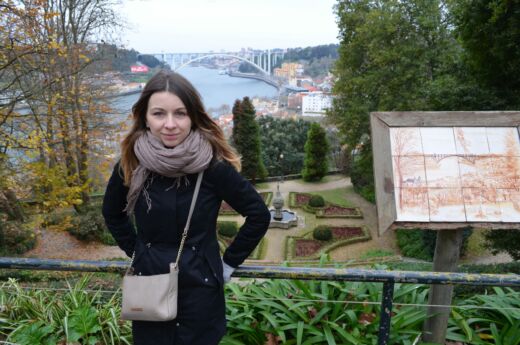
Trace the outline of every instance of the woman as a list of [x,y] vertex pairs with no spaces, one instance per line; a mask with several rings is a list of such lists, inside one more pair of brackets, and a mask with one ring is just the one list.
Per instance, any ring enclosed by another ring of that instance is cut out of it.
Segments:
[[[103,204],[103,215],[110,231],[120,247],[130,258],[135,250],[134,273],[145,275],[169,273],[169,263],[175,261],[183,229],[186,222],[198,172],[204,170],[204,175],[179,266],[178,317],[174,321],[160,322],[133,321],[133,336],[135,345],[189,345],[216,345],[225,333],[225,309],[223,284],[230,279],[231,274],[250,254],[266,232],[271,217],[263,200],[247,180],[238,173],[240,166],[240,159],[226,141],[220,128],[206,113],[198,93],[186,79],[175,73],[162,71],[153,76],[144,88],[140,97],[133,107],[133,126],[121,145],[121,160],[115,167],[107,186]],[[247,219],[221,259],[216,234],[216,221],[222,199]],[[131,214],[135,215],[135,228],[130,218]]]

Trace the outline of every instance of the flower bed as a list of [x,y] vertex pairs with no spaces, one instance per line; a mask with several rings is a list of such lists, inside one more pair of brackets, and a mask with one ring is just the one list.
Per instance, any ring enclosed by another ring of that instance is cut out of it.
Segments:
[[359,208],[355,207],[344,207],[327,201],[325,207],[312,207],[307,204],[312,196],[312,194],[308,193],[290,192],[289,197],[289,206],[292,208],[303,208],[303,210],[307,212],[316,214],[316,218],[363,218],[362,214]]
[[288,236],[286,242],[286,260],[303,259],[318,259],[322,253],[327,253],[338,247],[354,243],[370,240],[370,235],[368,231],[365,227],[336,226],[331,228],[333,238],[329,241],[319,241],[312,238],[312,230],[299,237],[292,236]]
[[339,205],[328,203],[324,208],[316,210],[316,217],[319,218],[362,218],[362,214],[359,208],[348,207],[344,207]]
[[298,208],[308,204],[309,201],[312,196],[311,194],[307,193],[290,192],[289,195],[289,206],[292,208]]
[[271,192],[259,192],[260,195],[264,201],[267,206],[269,206],[272,200],[273,193]]
[[311,239],[295,239],[295,256],[300,257],[307,257],[312,255],[319,251],[323,244],[319,241]]
[[362,236],[364,235],[363,229],[360,227],[333,227],[332,229],[331,227],[332,234],[334,239],[344,239],[353,237]]

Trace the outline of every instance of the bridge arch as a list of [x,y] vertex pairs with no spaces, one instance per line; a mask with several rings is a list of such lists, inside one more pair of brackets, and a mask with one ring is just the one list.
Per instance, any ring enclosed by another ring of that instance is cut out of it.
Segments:
[[213,54],[209,54],[192,59],[187,62],[186,62],[175,68],[175,71],[177,71],[193,62],[204,59],[210,57],[218,57],[218,56],[235,58],[250,64],[266,75],[268,75],[269,74],[258,65],[242,57],[230,54],[220,53],[215,53]]

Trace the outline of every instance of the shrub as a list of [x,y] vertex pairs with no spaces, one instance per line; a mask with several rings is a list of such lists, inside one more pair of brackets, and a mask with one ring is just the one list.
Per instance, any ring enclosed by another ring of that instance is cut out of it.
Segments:
[[501,230],[489,230],[484,232],[484,239],[485,237],[484,247],[490,250],[495,255],[501,252],[505,252],[509,254],[514,260],[520,260],[520,249],[518,245],[520,238],[520,229],[503,229]]
[[[417,230],[397,229],[397,242],[403,256],[415,258],[423,260],[431,261],[433,257],[431,247],[426,249],[423,240],[423,235],[424,230]],[[435,248],[433,245],[433,250]]]
[[364,145],[363,148],[357,155],[353,157],[350,173],[351,180],[355,191],[358,193],[364,198],[370,202],[375,203],[375,189],[373,175],[372,153],[370,148],[366,149]]
[[307,140],[304,146],[305,151],[304,166],[302,173],[303,181],[319,181],[325,176],[328,170],[328,165],[327,158],[330,147],[326,137],[326,131],[317,123],[312,123],[307,134]]
[[228,237],[233,237],[237,234],[238,230],[238,227],[236,222],[230,221],[221,221],[217,223],[218,233],[223,236]]
[[68,229],[69,233],[78,239],[85,242],[97,241],[109,245],[116,245],[106,226],[100,210],[98,209],[90,209],[84,214],[77,215],[72,222],[73,226]]
[[319,195],[313,195],[309,200],[308,205],[312,207],[323,207],[325,206],[325,202],[323,197]]
[[0,220],[0,251],[4,254],[21,254],[33,248],[36,243],[36,237],[32,229],[28,224],[17,221],[12,221]]
[[316,227],[313,231],[313,238],[317,240],[324,241],[330,241],[332,238],[332,232],[330,227],[325,225],[321,225]]
[[[434,256],[437,236],[437,231],[431,230],[425,230],[413,229],[413,230],[397,229],[397,243],[403,255],[409,257],[425,260],[432,261]],[[461,257],[464,256],[467,248],[468,239],[472,233],[472,229],[468,227],[463,230],[463,238],[462,245],[460,249],[460,253]]]

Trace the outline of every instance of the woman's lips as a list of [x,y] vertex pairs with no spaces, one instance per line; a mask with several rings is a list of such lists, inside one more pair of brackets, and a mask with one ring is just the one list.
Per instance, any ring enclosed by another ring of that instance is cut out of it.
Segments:
[[177,136],[176,134],[163,134],[163,138],[164,136],[165,138],[170,140],[174,140]]

